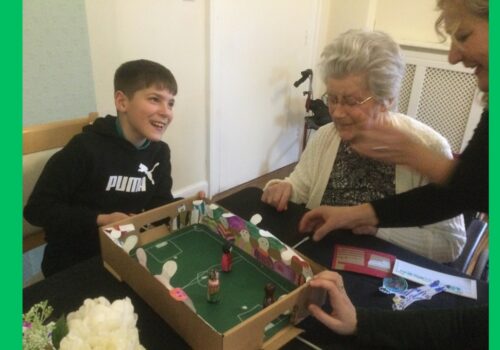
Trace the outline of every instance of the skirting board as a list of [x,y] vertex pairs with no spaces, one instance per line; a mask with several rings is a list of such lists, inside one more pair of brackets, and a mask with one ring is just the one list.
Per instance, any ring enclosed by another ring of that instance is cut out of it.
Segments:
[[199,191],[204,191],[207,196],[208,196],[208,182],[206,181],[201,181],[196,183],[195,183],[182,188],[173,190],[173,196],[176,197],[181,197],[185,198],[196,195]]

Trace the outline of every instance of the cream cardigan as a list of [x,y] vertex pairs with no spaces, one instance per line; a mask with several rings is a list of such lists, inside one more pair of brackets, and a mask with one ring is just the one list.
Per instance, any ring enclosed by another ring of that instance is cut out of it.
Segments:
[[[341,139],[332,122],[318,129],[309,142],[293,172],[283,180],[272,180],[267,183],[266,187],[281,181],[289,182],[292,186],[292,194],[290,200],[296,203],[305,203],[307,208],[311,209],[319,206],[331,173]],[[464,224],[462,215],[433,224],[420,227],[396,228],[378,228],[377,237],[439,262],[449,262],[454,260],[460,255],[466,240]],[[450,147],[446,139],[428,126],[408,116],[398,113],[390,113],[390,117],[397,126],[414,134],[430,147],[451,158],[452,154]],[[428,183],[428,180],[421,175],[404,166],[397,165],[395,173],[395,193],[401,193]]]

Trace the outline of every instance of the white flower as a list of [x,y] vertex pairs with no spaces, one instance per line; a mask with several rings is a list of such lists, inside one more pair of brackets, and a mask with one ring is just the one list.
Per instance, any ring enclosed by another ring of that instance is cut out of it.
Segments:
[[23,315],[23,349],[26,350],[53,349],[51,337],[50,336],[55,326],[55,322],[44,323],[49,317],[54,309],[49,305],[47,299],[32,306],[28,312]]
[[138,331],[136,327],[137,316],[134,312],[133,306],[129,298],[114,301],[112,304],[105,297],[101,297],[94,299],[86,299],[78,311],[68,314],[67,321],[69,332],[62,340],[60,344],[60,350],[144,350],[139,341]]

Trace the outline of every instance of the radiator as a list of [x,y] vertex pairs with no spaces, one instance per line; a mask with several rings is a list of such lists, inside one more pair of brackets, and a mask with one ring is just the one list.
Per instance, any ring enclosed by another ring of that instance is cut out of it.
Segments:
[[467,144],[478,121],[482,110],[481,95],[477,88],[476,79],[471,70],[459,65],[451,65],[447,63],[445,54],[405,51],[406,65],[406,71],[403,79],[397,106],[398,111],[413,117],[432,127],[448,139],[453,152],[460,153]]

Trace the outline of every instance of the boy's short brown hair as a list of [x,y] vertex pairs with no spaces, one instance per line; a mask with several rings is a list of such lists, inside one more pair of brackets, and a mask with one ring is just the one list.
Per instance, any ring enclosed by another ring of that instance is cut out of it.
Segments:
[[132,98],[135,92],[142,89],[147,88],[153,85],[169,90],[173,95],[177,95],[177,83],[171,71],[162,65],[158,63],[149,60],[141,59],[139,60],[129,61],[124,63],[116,70],[114,78],[114,92],[121,91],[129,98]]

